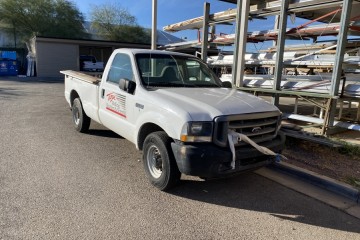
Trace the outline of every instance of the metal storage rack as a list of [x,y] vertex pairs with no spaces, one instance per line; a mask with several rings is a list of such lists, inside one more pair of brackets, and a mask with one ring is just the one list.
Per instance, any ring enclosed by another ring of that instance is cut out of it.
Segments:
[[[355,9],[360,7],[360,0],[294,0],[272,1],[244,0],[219,0],[225,2],[234,3],[237,8],[214,14],[210,14],[210,4],[204,3],[204,16],[188,20],[180,24],[173,24],[164,28],[164,30],[173,31],[188,29],[203,29],[203,34],[201,42],[203,61],[207,58],[207,48],[209,43],[208,34],[208,26],[214,24],[234,21],[236,25],[236,31],[233,41],[235,45],[234,56],[234,61],[232,67],[232,81],[238,89],[251,92],[258,95],[272,95],[272,102],[278,106],[280,97],[291,97],[295,99],[295,105],[294,114],[284,114],[289,118],[304,121],[311,122],[322,126],[321,134],[327,134],[333,126],[338,126],[349,129],[360,131],[360,126],[355,122],[359,122],[360,108],[358,104],[357,114],[351,123],[336,121],[337,107],[339,105],[339,116],[341,117],[344,111],[343,104],[345,102],[351,106],[352,101],[359,103],[359,98],[345,97],[339,92],[340,86],[346,79],[343,75],[343,65],[345,49],[348,40],[349,24],[351,19],[359,20],[356,12],[351,13],[351,9]],[[289,91],[281,88],[281,80],[285,66],[284,57],[285,40],[289,31],[287,28],[287,16],[291,14],[295,14],[300,17],[315,21],[329,22],[332,20],[340,22],[336,31],[338,31],[335,57],[335,61],[332,67],[331,85],[329,93],[315,93],[299,91]],[[261,18],[272,15],[278,15],[278,28],[276,36],[272,40],[277,40],[276,51],[276,58],[274,66],[274,77],[273,84],[271,89],[261,88],[252,88],[244,87],[244,77],[246,44],[249,39],[247,34],[242,34],[248,32],[248,18]],[[302,99],[320,109],[320,115],[324,118],[316,118],[304,116],[297,114],[298,99]],[[360,27],[356,26],[352,26],[351,30],[359,31]],[[341,12],[335,17],[329,13]]]

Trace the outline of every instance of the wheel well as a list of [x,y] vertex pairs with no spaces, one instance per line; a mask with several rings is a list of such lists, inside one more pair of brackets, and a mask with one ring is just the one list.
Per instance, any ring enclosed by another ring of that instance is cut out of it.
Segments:
[[162,128],[155,124],[151,123],[146,123],[141,127],[139,132],[138,135],[138,146],[139,150],[142,150],[143,148],[143,144],[145,140],[145,139],[150,133],[158,131],[165,131]]
[[73,90],[70,95],[70,99],[71,107],[73,105],[73,101],[77,98],[79,98],[79,97],[78,93],[74,90]]

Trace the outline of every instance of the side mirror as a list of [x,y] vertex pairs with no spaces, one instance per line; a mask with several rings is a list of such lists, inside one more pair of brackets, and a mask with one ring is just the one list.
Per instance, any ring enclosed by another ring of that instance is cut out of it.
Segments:
[[119,82],[119,88],[124,91],[125,91],[130,94],[133,94],[135,90],[136,86],[136,83],[135,82],[125,78],[121,78]]
[[227,88],[232,88],[232,83],[229,81],[225,81],[223,82],[222,83],[222,87]]

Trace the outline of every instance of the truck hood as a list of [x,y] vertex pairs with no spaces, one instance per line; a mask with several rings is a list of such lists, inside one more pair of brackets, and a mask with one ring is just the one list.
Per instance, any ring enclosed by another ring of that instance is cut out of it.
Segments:
[[257,97],[234,89],[220,88],[165,88],[156,90],[152,93],[164,103],[166,110],[178,112],[179,111],[184,110],[189,114],[192,121],[212,121],[216,116],[266,112],[280,111],[275,106]]

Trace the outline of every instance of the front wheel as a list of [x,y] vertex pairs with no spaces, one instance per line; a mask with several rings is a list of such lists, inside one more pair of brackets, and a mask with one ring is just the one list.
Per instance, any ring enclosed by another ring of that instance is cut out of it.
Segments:
[[88,131],[89,129],[91,119],[87,116],[82,107],[82,106],[81,102],[79,98],[77,98],[73,100],[72,111],[73,120],[75,127],[76,130],[83,133]]
[[180,171],[179,171],[170,146],[171,141],[165,132],[160,131],[149,134],[146,138],[144,142],[143,155],[143,162],[145,171],[150,181],[154,186],[163,191],[168,190],[179,182],[181,175]]

